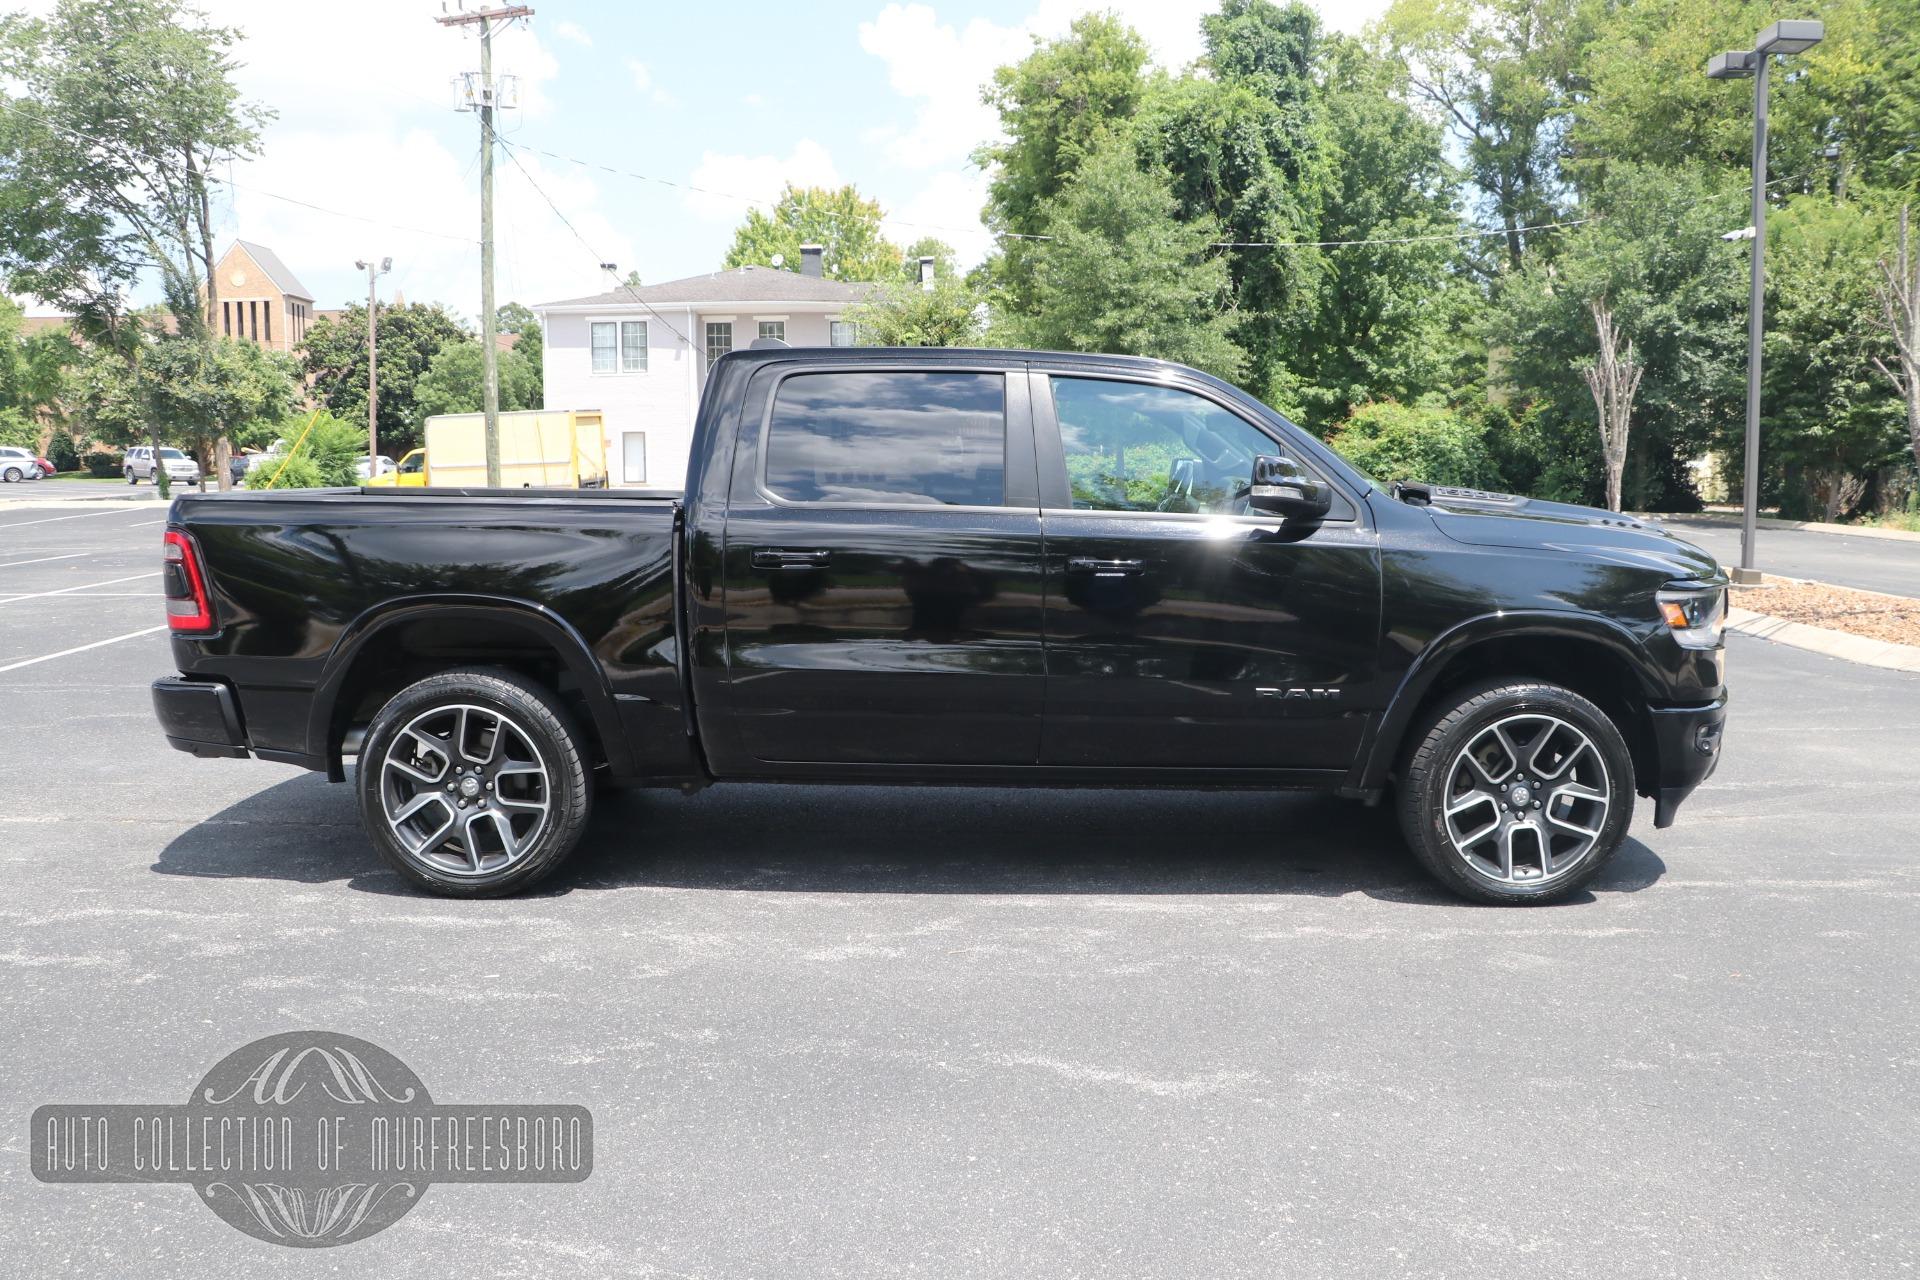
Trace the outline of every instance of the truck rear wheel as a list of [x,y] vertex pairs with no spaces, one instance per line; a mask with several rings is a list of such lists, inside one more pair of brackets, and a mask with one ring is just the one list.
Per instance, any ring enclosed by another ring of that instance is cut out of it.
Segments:
[[359,757],[356,785],[363,824],[384,860],[410,882],[434,894],[453,897],[501,896],[524,889],[551,872],[577,844],[590,809],[589,771],[581,736],[569,712],[549,691],[511,671],[474,667],[437,674],[400,690],[375,716]]
[[1567,688],[1544,682],[1508,679],[1461,690],[1416,729],[1399,780],[1398,807],[1403,832],[1415,856],[1443,884],[1476,901],[1501,904],[1542,903],[1562,898],[1589,882],[1618,848],[1630,823],[1635,789],[1631,757],[1619,729],[1595,704]]

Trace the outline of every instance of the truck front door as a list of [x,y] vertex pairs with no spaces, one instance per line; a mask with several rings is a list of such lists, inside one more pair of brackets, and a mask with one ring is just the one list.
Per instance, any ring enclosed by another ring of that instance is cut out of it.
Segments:
[[1363,506],[1335,490],[1335,508],[1321,524],[1303,528],[1247,509],[1245,495],[1256,455],[1301,455],[1284,434],[1253,422],[1210,392],[1120,374],[1091,376],[1062,369],[1032,377],[1048,578],[1048,697],[1041,761],[1049,765],[1169,770],[1329,770],[1350,764],[1367,720],[1379,645],[1380,562]]
[[730,491],[721,565],[726,623],[726,673],[709,748],[721,773],[805,773],[809,766],[1032,766],[1038,757],[1045,678],[1041,543],[1026,372],[950,365],[928,368],[797,364],[761,371],[774,381],[753,420],[742,425]]

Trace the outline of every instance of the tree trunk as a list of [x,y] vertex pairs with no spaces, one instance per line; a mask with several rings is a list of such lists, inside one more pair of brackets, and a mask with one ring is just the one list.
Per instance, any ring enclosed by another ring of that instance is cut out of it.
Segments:
[[1910,206],[1902,205],[1897,250],[1894,262],[1880,261],[1882,280],[1877,288],[1885,325],[1895,344],[1895,360],[1892,368],[1875,356],[1874,365],[1891,381],[1904,400],[1911,448],[1916,464],[1920,468],[1920,255],[1915,255],[1911,241]]
[[1607,507],[1614,512],[1622,511],[1622,488],[1632,407],[1645,368],[1637,361],[1631,342],[1622,343],[1612,312],[1603,299],[1588,304],[1596,326],[1599,353],[1583,372],[1596,406],[1606,471]]

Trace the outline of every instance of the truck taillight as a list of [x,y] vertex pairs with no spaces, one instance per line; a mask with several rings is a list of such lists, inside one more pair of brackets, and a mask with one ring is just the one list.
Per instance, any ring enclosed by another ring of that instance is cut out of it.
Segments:
[[197,633],[214,631],[216,627],[197,546],[186,533],[169,529],[164,536],[163,587],[168,626],[175,632]]

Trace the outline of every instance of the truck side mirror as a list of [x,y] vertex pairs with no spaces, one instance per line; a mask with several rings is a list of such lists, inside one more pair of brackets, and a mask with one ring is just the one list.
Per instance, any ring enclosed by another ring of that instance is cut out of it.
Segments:
[[1288,520],[1311,522],[1323,519],[1331,509],[1331,494],[1326,485],[1311,476],[1293,460],[1282,456],[1262,455],[1254,459],[1248,499],[1250,509],[1278,515]]

